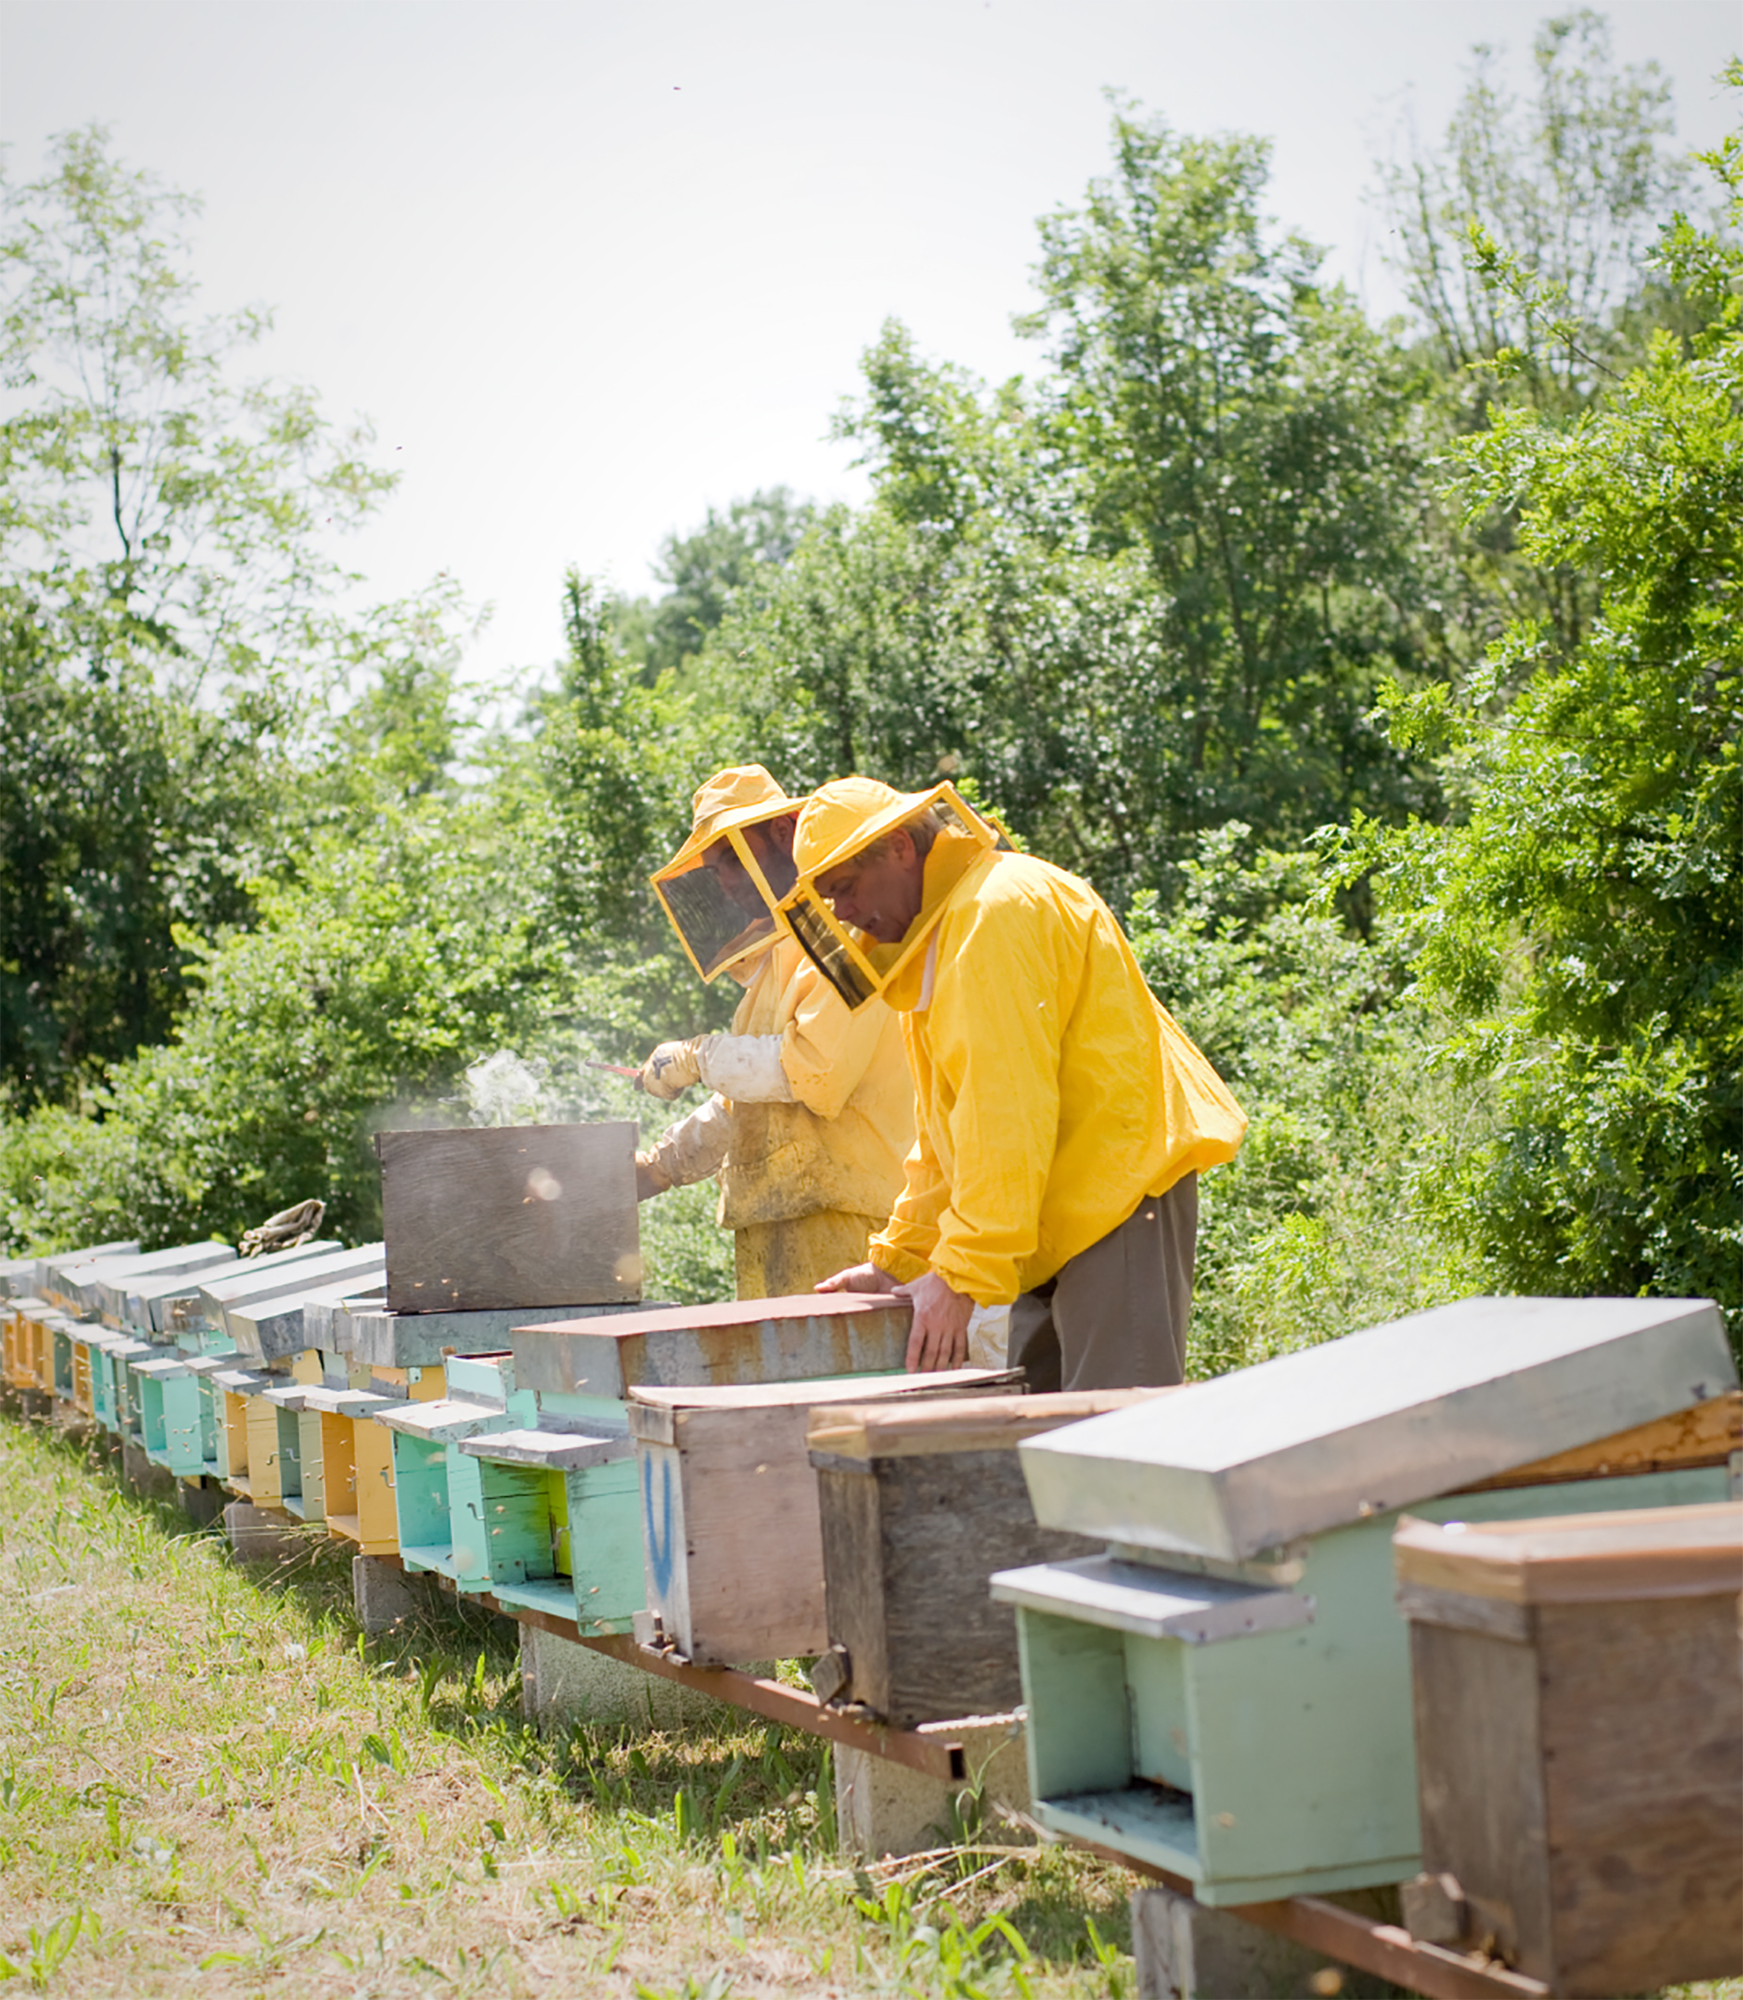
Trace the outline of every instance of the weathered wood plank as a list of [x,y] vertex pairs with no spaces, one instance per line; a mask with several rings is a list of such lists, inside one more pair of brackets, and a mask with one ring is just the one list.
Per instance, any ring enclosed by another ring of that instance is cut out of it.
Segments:
[[1515,1469],[1462,1490],[1483,1491],[1518,1486],[1534,1486],[1599,1477],[1617,1477],[1689,1466],[1724,1464],[1731,1453],[1743,1449],[1743,1391],[1730,1391],[1650,1422]]
[[[1743,1503],[1723,1504],[1484,1526],[1410,1524],[1395,1550],[1406,1608],[1422,1592],[1431,1621],[1413,1621],[1411,1635],[1425,1871],[1456,1882],[1471,1945],[1490,1945],[1524,1973],[1570,1995],[1633,1992],[1743,1972],[1743,1702],[1739,1702],[1738,1588],[1743,1582]],[[1463,1580],[1476,1611],[1508,1610],[1525,1621],[1521,1638],[1455,1627],[1444,1611],[1454,1578]],[[1616,1544],[1613,1596],[1592,1598],[1597,1538]],[[1714,1538],[1729,1538],[1729,1572],[1714,1577]],[[1574,1582],[1555,1574],[1558,1541]],[[1642,1564],[1646,1544],[1657,1543],[1657,1565]]]
[[1016,1623],[1011,1605],[992,1600],[987,1583],[992,1572],[1093,1553],[1098,1542],[1036,1524],[1016,1450],[1023,1439],[1169,1390],[1124,1390],[1052,1395],[874,1403],[817,1409],[807,1432],[821,1508],[829,1640],[845,1654],[847,1679],[834,1698],[862,1704],[898,1726],[1013,1708],[1022,1699]]
[[766,1383],[901,1371],[904,1363],[912,1310],[906,1300],[884,1295],[810,1295],[646,1310],[603,1321],[539,1322],[518,1327],[510,1338],[523,1384],[541,1393],[625,1398],[632,1388]]
[[851,1678],[845,1695],[901,1728],[959,1715],[1007,1711],[1022,1700],[1014,1610],[990,1597],[987,1580],[993,1571],[1089,1554],[1100,1545],[1088,1539],[1037,1525],[1015,1450],[1005,1453],[978,1451],[876,1460],[862,1473],[820,1469],[816,1475],[824,1521],[828,1639],[847,1653]]
[[1735,1593],[1606,1605],[1547,1604],[1538,1610],[1537,1666],[1541,1687],[1542,1778],[1553,1890],[1556,1972],[1566,1991],[1590,1994],[1633,1992],[1743,1974],[1743,1729]]
[[1444,1526],[1404,1517],[1393,1540],[1400,1583],[1525,1604],[1634,1601],[1667,1596],[1698,1596],[1743,1590],[1743,1504],[1717,1503],[1592,1513],[1570,1520],[1558,1518]]
[[641,1262],[633,1164],[636,1126],[626,1122],[378,1133],[387,1257],[387,1303],[394,1312],[560,1306],[567,1301],[614,1302],[640,1298]]

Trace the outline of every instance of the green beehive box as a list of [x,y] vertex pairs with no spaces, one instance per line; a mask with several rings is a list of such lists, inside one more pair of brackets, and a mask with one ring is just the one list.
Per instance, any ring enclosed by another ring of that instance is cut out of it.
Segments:
[[121,1437],[141,1441],[142,1412],[140,1398],[140,1386],[134,1375],[136,1364],[158,1357],[164,1349],[152,1343],[122,1337],[109,1344],[106,1350],[108,1364],[113,1380],[115,1428]]
[[492,1586],[483,1564],[460,1560],[454,1510],[477,1509],[476,1464],[459,1456],[462,1441],[489,1431],[508,1429],[532,1418],[532,1394],[515,1390],[512,1359],[505,1355],[470,1357],[453,1355],[445,1363],[445,1394],[438,1399],[404,1404],[379,1412],[377,1419],[392,1435],[396,1515],[401,1557],[407,1569],[444,1575],[463,1592],[482,1593]]
[[84,1343],[90,1367],[90,1393],[93,1419],[105,1430],[115,1432],[119,1430],[116,1378],[111,1352],[118,1343],[131,1340],[132,1336],[93,1327]]
[[1049,1828],[1187,1879],[1199,1901],[1224,1905],[1403,1881],[1421,1868],[1408,1632],[1393,1600],[1390,1535],[1401,1508],[1425,1520],[1497,1520],[1710,1501],[1729,1490],[1723,1458],[1642,1471],[1619,1438],[1611,1477],[1570,1478],[1554,1457],[1725,1394],[1737,1380],[1716,1310],[1702,1302],[1475,1300],[1276,1361],[1024,1443],[1020,1452],[1041,1525],[1107,1537],[1108,1554],[995,1574],[994,1595],[1017,1609],[1035,1816]]
[[458,1447],[471,1472],[454,1515],[456,1561],[488,1577],[487,1589],[503,1603],[574,1619],[582,1633],[630,1632],[645,1597],[640,1519],[631,1441],[619,1418],[579,1431],[524,1428],[471,1437]]
[[199,1378],[191,1371],[186,1355],[161,1352],[136,1364],[131,1372],[137,1387],[141,1416],[141,1438],[149,1460],[186,1479],[201,1476],[207,1469],[209,1453],[201,1419],[202,1402]]

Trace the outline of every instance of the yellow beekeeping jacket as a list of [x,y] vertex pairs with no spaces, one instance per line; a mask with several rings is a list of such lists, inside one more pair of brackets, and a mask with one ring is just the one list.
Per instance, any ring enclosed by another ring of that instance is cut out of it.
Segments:
[[1011,1302],[1125,1221],[1146,1195],[1160,1195],[1186,1174],[1233,1159],[1247,1119],[1205,1058],[1151,994],[1116,918],[1085,882],[1033,856],[988,852],[941,836],[928,859],[920,924],[933,923],[932,944],[893,980],[886,997],[903,1013],[920,1125],[903,1192],[870,1251],[878,1266],[909,1282],[930,1269],[983,1306]]
[[730,1140],[721,1173],[720,1222],[728,1228],[785,1220],[827,1209],[886,1216],[903,1183],[903,1161],[914,1139],[914,1097],[899,1018],[880,1000],[851,1011],[790,937],[784,936],[765,954],[734,1015],[733,1034],[782,1036],[781,1063],[795,1102],[730,1102]]

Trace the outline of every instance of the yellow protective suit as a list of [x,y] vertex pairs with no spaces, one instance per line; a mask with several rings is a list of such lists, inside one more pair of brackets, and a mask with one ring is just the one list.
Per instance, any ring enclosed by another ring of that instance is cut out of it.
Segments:
[[792,1295],[865,1256],[868,1235],[888,1214],[903,1181],[903,1162],[914,1137],[914,1098],[900,1020],[880,1001],[850,1010],[789,937],[782,937],[765,955],[734,1015],[732,1034],[781,1037],[781,1066],[794,1097],[793,1103],[729,1101],[730,1135],[721,1174],[720,1222],[738,1233],[738,1281],[740,1297]]
[[892,979],[885,997],[904,1017],[919,1131],[900,1198],[870,1248],[877,1265],[906,1282],[931,1269],[982,1307],[1010,1303],[1124,1222],[1146,1195],[1162,1195],[1183,1176],[1234,1158],[1247,1119],[1208,1062],[1151,994],[1117,920],[1087,883],[1033,856],[993,852],[946,832],[927,858],[918,926],[932,926],[931,943]]

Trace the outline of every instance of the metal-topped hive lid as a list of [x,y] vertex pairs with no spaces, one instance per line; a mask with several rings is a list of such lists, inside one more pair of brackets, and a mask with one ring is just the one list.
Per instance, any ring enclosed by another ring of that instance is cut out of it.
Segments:
[[1690,1407],[1737,1385],[1719,1310],[1707,1300],[1478,1298],[1418,1314],[1023,1442],[1019,1452],[1039,1523],[1140,1547],[1239,1561],[1295,1539],[1442,1494]]
[[99,1261],[138,1256],[141,1247],[138,1239],[125,1239],[99,1244],[61,1253],[54,1253],[36,1260],[34,1291],[55,1301],[70,1296],[88,1268]]
[[224,1268],[197,1286],[207,1319],[223,1324],[229,1311],[249,1303],[324,1290],[351,1277],[361,1282],[381,1268],[383,1253],[380,1243],[348,1248],[329,1243],[313,1254],[306,1254],[313,1246],[274,1253]]
[[79,1266],[69,1290],[88,1311],[119,1311],[124,1304],[128,1281],[166,1277],[204,1270],[235,1258],[236,1252],[228,1246],[211,1240],[201,1243],[174,1245],[154,1251],[101,1257]]
[[572,1393],[621,1398],[634,1386],[690,1387],[711,1383],[758,1383],[900,1370],[904,1365],[912,1312],[908,1299],[886,1294],[810,1294],[641,1310],[614,1318],[520,1324],[510,1336],[520,1382],[542,1394]]

